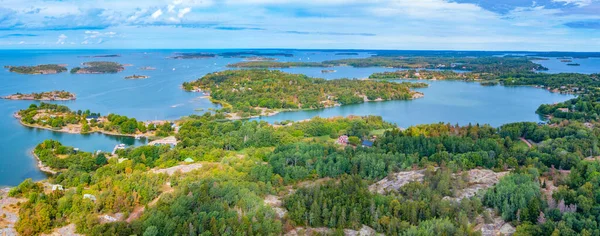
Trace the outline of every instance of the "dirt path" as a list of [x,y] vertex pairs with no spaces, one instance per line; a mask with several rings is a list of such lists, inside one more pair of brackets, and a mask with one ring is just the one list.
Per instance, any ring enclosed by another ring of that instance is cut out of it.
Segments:
[[531,149],[533,146],[529,141],[522,137],[519,139],[522,141]]

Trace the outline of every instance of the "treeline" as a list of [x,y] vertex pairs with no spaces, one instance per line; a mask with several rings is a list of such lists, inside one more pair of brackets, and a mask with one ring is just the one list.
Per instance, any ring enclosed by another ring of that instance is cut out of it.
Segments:
[[374,57],[355,59],[347,59],[328,61],[324,61],[323,64],[336,65],[349,65],[355,67],[385,67],[411,69],[447,69],[464,70],[476,73],[489,73],[498,75],[506,73],[513,73],[534,71],[547,70],[547,68],[532,62],[526,57],[436,57],[396,57],[374,56]]
[[8,68],[10,72],[13,72],[23,74],[52,74],[59,73],[67,71],[67,69],[65,66],[54,64],[42,64],[44,65],[28,66],[5,66],[5,68]]
[[278,68],[301,67],[323,67],[342,66],[347,65],[355,67],[384,67],[410,69],[419,69],[464,70],[476,73],[489,73],[499,75],[506,73],[522,73],[526,72],[547,70],[547,68],[532,62],[528,57],[497,57],[493,56],[473,57],[411,57],[373,56],[366,58],[344,59],[318,62],[242,62],[229,65],[229,67],[242,68]]
[[499,77],[501,83],[507,86],[517,86],[530,85],[537,86],[564,93],[570,93],[574,94],[579,93],[584,93],[596,91],[596,88],[600,87],[600,75],[596,74],[586,75],[588,74],[570,73],[549,74],[545,73],[518,73],[516,74],[506,74]]
[[441,70],[437,71],[425,70],[398,70],[400,71],[389,72],[385,72],[375,73],[369,76],[370,79],[414,79],[437,80],[461,80],[470,81],[479,80],[482,74],[476,73],[468,73],[470,72],[461,73],[450,70]]
[[76,67],[71,69],[70,73],[81,74],[96,74],[113,73],[117,73],[122,71],[125,69],[124,66],[116,62],[101,61],[98,61],[94,62],[87,62],[82,64],[86,67]]
[[211,98],[223,104],[223,112],[239,113],[243,117],[265,113],[255,108],[278,109],[315,109],[333,106],[337,104],[348,104],[363,103],[365,99],[372,100],[380,99],[385,100],[405,100],[412,99],[414,92],[409,89],[413,87],[424,87],[426,84],[396,83],[347,79],[333,80],[328,80],[313,78],[298,74],[290,74],[279,71],[263,70],[233,70],[218,72],[209,74],[196,81],[183,83],[183,87],[187,90],[199,89],[210,92]]
[[156,136],[167,136],[173,133],[174,130],[171,122],[163,122],[160,124],[151,123],[147,124],[134,118],[113,114],[107,116],[103,116],[99,113],[93,113],[88,110],[84,111],[80,110],[76,111],[71,111],[67,106],[47,103],[42,102],[38,105],[32,103],[27,109],[18,111],[18,114],[22,122],[26,124],[37,125],[44,127],[50,127],[56,129],[60,129],[69,125],[79,125],[82,133],[87,133],[97,131],[115,132],[121,134],[128,134],[130,135],[138,133],[145,134],[150,133]]

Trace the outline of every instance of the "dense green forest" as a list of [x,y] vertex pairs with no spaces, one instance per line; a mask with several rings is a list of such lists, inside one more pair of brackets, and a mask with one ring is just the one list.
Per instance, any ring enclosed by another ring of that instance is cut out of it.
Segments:
[[480,80],[481,77],[485,77],[486,76],[478,73],[461,73],[450,70],[441,70],[437,71],[425,70],[400,70],[393,72],[387,72],[375,73],[369,76],[370,79],[414,79],[437,80],[460,80],[471,81]]
[[72,68],[70,72],[76,74],[98,74],[113,73],[117,73],[122,71],[125,69],[123,65],[120,64],[115,62],[101,61],[95,61],[93,62],[89,62],[83,63],[83,67],[78,67]]
[[52,64],[43,64],[45,65],[27,66],[5,66],[5,68],[9,69],[10,72],[13,72],[23,74],[54,74],[63,72],[68,71],[66,67],[62,65]]
[[[180,142],[176,147],[162,146],[145,146],[117,151],[118,158],[106,153],[90,153],[78,151],[54,141],[44,141],[33,150],[45,164],[60,171],[47,181],[63,186],[65,191],[51,191],[42,185],[27,180],[11,191],[11,196],[29,198],[19,211],[20,219],[16,229],[23,235],[33,235],[72,223],[76,224],[78,232],[90,235],[180,235],[281,234],[297,227],[328,227],[333,234],[344,229],[358,229],[365,225],[381,233],[392,235],[464,235],[477,234],[476,225],[491,221],[495,214],[516,227],[517,233],[551,234],[555,232],[595,235],[599,232],[595,209],[600,209],[600,202],[594,196],[600,182],[596,181],[600,168],[599,164],[586,158],[600,155],[598,140],[600,130],[577,123],[565,123],[555,127],[530,123],[513,123],[496,128],[485,125],[458,126],[447,124],[420,125],[401,130],[377,117],[316,118],[306,122],[277,124],[254,121],[227,121],[221,116],[208,114],[183,118],[177,138]],[[466,185],[464,171],[481,168],[512,172],[495,186],[476,196],[453,200]],[[414,169],[425,169],[423,180],[407,184],[392,192],[376,193],[368,189],[370,185],[395,173]],[[171,167],[180,167],[188,157],[202,166],[190,172],[168,175],[158,170]],[[361,139],[370,139],[378,133],[372,148],[337,143],[338,137],[344,135]],[[287,212],[282,218],[273,207],[264,201],[269,195],[281,198],[281,209]],[[100,223],[103,215],[120,215],[120,220]],[[530,149],[521,139],[534,143]]]
[[329,80],[313,78],[298,74],[291,74],[277,71],[254,69],[256,70],[233,70],[211,73],[193,82],[187,82],[182,85],[187,91],[200,89],[209,93],[214,102],[222,103],[224,112],[236,113],[239,117],[245,117],[270,113],[261,109],[279,110],[284,109],[313,109],[329,107],[339,104],[343,105],[359,103],[370,100],[411,100],[416,93],[409,88],[426,86],[426,84],[416,83],[396,83],[362,80],[351,80],[347,79]]

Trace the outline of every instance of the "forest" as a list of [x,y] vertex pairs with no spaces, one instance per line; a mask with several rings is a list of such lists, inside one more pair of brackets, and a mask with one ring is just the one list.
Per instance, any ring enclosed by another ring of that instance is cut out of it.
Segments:
[[88,62],[84,63],[83,64],[84,67],[75,67],[71,69],[70,73],[75,74],[96,74],[117,73],[122,71],[125,69],[123,65],[120,64],[115,62],[101,61],[96,61],[92,62]]
[[413,79],[436,80],[454,80],[473,81],[480,80],[483,75],[478,73],[461,73],[450,70],[441,70],[437,71],[427,70],[398,70],[400,71],[375,73],[369,76],[370,79],[377,79],[381,80],[392,79]]
[[211,73],[195,81],[183,83],[183,88],[189,91],[198,90],[207,92],[212,100],[223,105],[222,112],[234,113],[241,117],[269,114],[263,109],[274,110],[316,109],[334,106],[338,104],[343,105],[360,103],[377,100],[412,100],[416,93],[411,88],[428,86],[422,83],[394,83],[382,81],[354,80],[347,79],[329,80],[308,77],[303,75],[260,69],[252,70],[233,70]]
[[346,59],[334,60],[319,62],[276,62],[272,61],[266,62],[262,61],[258,62],[241,62],[228,65],[228,67],[241,68],[278,68],[301,67],[324,67],[341,66],[364,67],[383,67],[409,69],[429,69],[452,70],[462,70],[477,73],[488,73],[498,75],[508,73],[521,73],[547,70],[547,68],[532,62],[528,57],[496,57],[492,56],[488,57],[402,57],[380,56],[373,56],[368,58]]
[[147,123],[125,116],[114,114],[109,114],[106,116],[102,116],[98,113],[93,113],[88,110],[84,111],[80,110],[72,111],[66,106],[41,102],[39,105],[35,104],[31,104],[28,108],[17,112],[17,117],[23,124],[32,126],[57,130],[65,129],[79,131],[75,133],[101,132],[127,135],[144,134],[150,136],[167,136],[173,133],[173,128],[171,123],[165,122],[161,124]]
[[[518,235],[582,234],[597,235],[600,231],[596,212],[600,207],[600,202],[596,198],[599,182],[600,163],[588,159],[599,155],[598,138],[600,131],[577,122],[564,122],[554,127],[525,122],[508,124],[497,128],[477,124],[462,126],[443,124],[420,125],[401,130],[377,117],[317,118],[304,122],[287,122],[275,124],[255,121],[223,120],[222,115],[207,113],[201,116],[193,115],[183,119],[176,137],[180,142],[176,147],[162,146],[131,147],[117,152],[117,158],[107,153],[90,153],[73,149],[51,140],[43,142],[33,150],[44,164],[59,171],[49,178],[49,184],[60,184],[65,191],[51,191],[45,184],[26,181],[11,191],[11,196],[30,199],[20,207],[17,229],[21,235],[34,235],[73,223],[78,232],[90,235],[220,235],[243,234],[278,235],[298,228],[311,229],[325,226],[330,234],[337,234],[367,226],[377,232],[392,235],[477,235],[476,227],[499,218],[514,225]],[[464,174],[471,169],[488,169],[511,172],[494,186],[471,197],[458,197],[463,188],[468,187]],[[411,182],[395,190],[382,193],[372,191],[369,186],[396,173],[424,169],[422,181]],[[169,174],[159,170],[183,166],[187,158],[202,166],[190,172]],[[370,148],[351,143],[339,143],[339,137],[344,135],[361,140],[373,139],[375,144]],[[282,204],[274,206],[264,201],[274,195]],[[113,216],[118,220],[109,222],[103,221],[105,215]],[[523,140],[534,144],[529,148]]]

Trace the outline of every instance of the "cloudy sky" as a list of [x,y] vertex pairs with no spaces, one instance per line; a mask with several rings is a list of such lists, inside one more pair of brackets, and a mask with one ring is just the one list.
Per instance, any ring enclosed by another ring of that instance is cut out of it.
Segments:
[[346,0],[0,0],[0,48],[8,49],[31,48],[71,49],[76,48],[328,48],[373,49],[522,50],[600,51],[600,0]]

